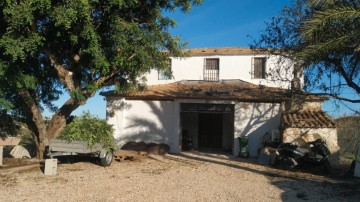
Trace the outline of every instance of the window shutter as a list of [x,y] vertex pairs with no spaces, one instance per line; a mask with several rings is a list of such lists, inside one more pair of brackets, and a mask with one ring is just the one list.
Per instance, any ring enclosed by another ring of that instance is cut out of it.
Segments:
[[263,65],[262,74],[262,78],[264,78],[265,80],[266,76],[266,65],[267,59],[265,58],[267,57],[263,58]]
[[255,66],[256,66],[256,78],[260,79],[264,77],[262,77],[263,61],[263,58],[257,58],[256,64],[257,63]]
[[252,78],[255,79],[263,79],[265,78],[266,66],[266,58],[258,58],[254,57],[253,59],[252,57]]
[[255,68],[254,67],[254,63],[255,59],[253,56],[251,59],[251,78],[254,79],[255,78],[254,73]]

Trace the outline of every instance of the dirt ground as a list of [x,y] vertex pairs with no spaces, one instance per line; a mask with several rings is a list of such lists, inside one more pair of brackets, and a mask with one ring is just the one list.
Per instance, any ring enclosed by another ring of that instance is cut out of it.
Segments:
[[73,159],[74,163],[58,163],[57,174],[52,176],[45,176],[39,167],[33,167],[23,171],[7,169],[5,173],[5,168],[0,168],[0,201],[302,201],[306,200],[313,201],[360,201],[360,179],[336,173],[329,176],[323,176],[313,173],[291,172],[257,164],[255,159],[230,158],[220,155],[212,155],[194,152],[177,155],[153,156],[137,156],[132,160],[127,160],[113,163],[110,167],[101,167],[93,160],[83,159],[79,161]]

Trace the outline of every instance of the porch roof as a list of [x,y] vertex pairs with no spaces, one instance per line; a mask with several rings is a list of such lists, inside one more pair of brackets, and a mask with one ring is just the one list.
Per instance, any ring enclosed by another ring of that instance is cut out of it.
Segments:
[[[113,91],[103,92],[100,94],[107,97],[122,97],[129,99],[143,100],[144,99],[149,100],[151,99],[160,100],[189,99],[201,99],[224,100],[230,100],[258,102],[281,102],[290,99],[290,91],[286,89],[276,88],[253,84],[240,80],[223,80],[219,82],[193,81],[183,81],[167,84],[147,86],[145,90],[140,92],[118,94]],[[328,98],[324,96],[318,96],[310,94],[306,94],[306,101],[322,101]]]
[[283,127],[286,128],[336,128],[336,124],[325,112],[321,111],[305,110],[304,110],[296,112],[284,114],[282,118]]

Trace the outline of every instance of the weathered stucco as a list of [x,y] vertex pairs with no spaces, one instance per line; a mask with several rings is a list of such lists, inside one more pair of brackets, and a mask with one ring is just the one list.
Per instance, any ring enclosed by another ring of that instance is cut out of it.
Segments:
[[[176,124],[177,124],[178,113],[175,118],[174,112],[179,112],[172,101],[143,101],[131,100],[131,101],[120,99],[121,105],[128,107],[120,108],[113,108],[110,106],[107,107],[110,112],[107,118],[109,124],[112,124],[114,129],[114,136],[118,143],[118,146],[122,146],[129,141],[143,141],[147,143],[153,142],[154,143],[165,143],[171,146],[171,152],[178,152],[178,146],[179,138]],[[107,102],[111,104],[115,102]],[[112,116],[109,115],[113,112]]]
[[[114,136],[118,142],[119,147],[130,141],[139,141],[170,144],[171,152],[176,153],[180,152],[181,130],[181,115],[183,126],[188,126],[187,131],[192,134],[194,147],[197,148],[197,135],[198,131],[197,126],[197,112],[189,113],[180,113],[180,103],[209,103],[209,101],[203,100],[188,100],[166,101],[151,101],[129,100],[112,98],[108,98],[107,103],[107,114],[108,123],[113,125],[115,131]],[[264,134],[279,127],[280,123],[280,104],[268,103],[254,103],[219,101],[213,101],[210,103],[219,104],[229,104],[234,105],[234,114],[223,113],[223,136],[222,140],[223,149],[232,151],[234,155],[238,155],[240,150],[239,146],[238,137],[246,135],[249,139],[249,152],[250,156],[258,156],[258,151],[261,147],[261,141]]]
[[333,165],[334,166],[338,166],[339,164],[339,149],[340,149],[338,145],[337,134],[336,128],[286,128],[283,132],[283,142],[287,142],[294,143],[298,145],[303,145],[307,143],[305,142],[313,141],[319,138],[321,138],[326,141],[326,142],[331,153],[332,153],[329,159]]
[[279,128],[280,122],[280,104],[272,103],[247,103],[241,102],[235,105],[235,118],[234,151],[234,155],[238,154],[240,150],[239,141],[238,143],[237,137],[243,136],[247,136],[249,139],[249,156],[258,156],[258,151],[262,146],[262,139],[265,133],[268,132],[270,133],[272,129],[276,129]]

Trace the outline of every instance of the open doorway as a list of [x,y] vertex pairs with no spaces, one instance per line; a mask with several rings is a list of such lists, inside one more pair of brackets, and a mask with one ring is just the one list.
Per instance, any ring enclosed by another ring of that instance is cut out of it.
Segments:
[[190,149],[206,151],[220,151],[231,152],[233,151],[234,137],[234,105],[228,104],[211,104],[185,103],[181,105],[181,112],[180,116],[181,126],[181,135],[180,148],[184,151]]
[[198,145],[199,149],[212,149],[219,150],[222,148],[223,130],[223,114],[219,113],[199,113],[199,117],[198,138]]

